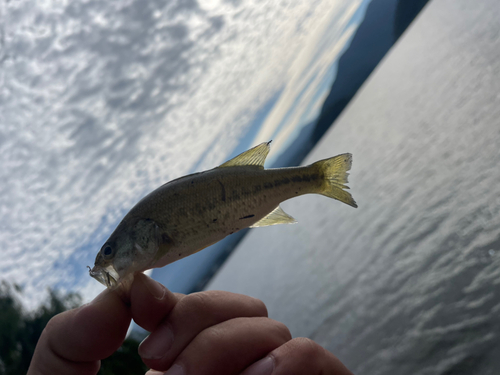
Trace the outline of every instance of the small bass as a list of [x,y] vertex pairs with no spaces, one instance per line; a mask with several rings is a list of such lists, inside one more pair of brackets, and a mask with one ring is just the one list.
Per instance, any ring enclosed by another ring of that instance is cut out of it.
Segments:
[[143,198],[129,211],[97,254],[94,267],[90,271],[90,275],[109,288],[113,289],[125,280],[132,280],[134,273],[161,267],[193,254],[244,228],[266,226],[285,223],[296,223],[294,219],[280,208],[279,204],[287,199],[310,193],[320,194],[343,202],[353,207],[358,207],[351,195],[345,190],[352,159],[351,154],[344,154],[316,162],[308,166],[276,169],[264,169],[264,161],[270,149],[269,142],[261,144],[210,170],[185,176],[166,183]]

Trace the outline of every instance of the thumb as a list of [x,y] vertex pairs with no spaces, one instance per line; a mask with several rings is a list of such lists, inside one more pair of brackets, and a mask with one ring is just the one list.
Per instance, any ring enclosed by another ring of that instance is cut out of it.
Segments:
[[51,319],[44,330],[37,345],[29,370],[27,375],[68,373],[77,374],[96,374],[100,366],[100,360],[109,356],[118,349],[123,342],[131,320],[130,309],[117,294],[106,289],[90,303],[79,308],[61,313]]

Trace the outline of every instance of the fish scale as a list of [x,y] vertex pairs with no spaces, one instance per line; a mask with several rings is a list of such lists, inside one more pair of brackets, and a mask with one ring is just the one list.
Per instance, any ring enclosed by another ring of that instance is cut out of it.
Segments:
[[269,150],[269,143],[263,143],[243,153],[214,169],[182,177],[165,184],[146,196],[130,210],[100,250],[90,274],[106,286],[114,288],[126,279],[131,280],[133,274],[147,269],[161,267],[197,252],[235,232],[248,227],[256,227],[295,222],[293,218],[280,209],[279,204],[285,200],[304,194],[317,193],[339,200],[354,207],[358,206],[346,190],[348,172],[351,165],[351,154],[344,154],[303,167],[264,169],[264,162]]

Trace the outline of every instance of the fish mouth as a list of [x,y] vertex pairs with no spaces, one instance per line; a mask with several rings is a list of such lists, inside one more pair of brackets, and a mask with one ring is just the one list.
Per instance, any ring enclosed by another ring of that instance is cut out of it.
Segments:
[[112,265],[104,268],[96,265],[91,270],[88,266],[90,276],[94,278],[102,284],[111,289],[114,289],[118,284],[119,276],[118,274]]

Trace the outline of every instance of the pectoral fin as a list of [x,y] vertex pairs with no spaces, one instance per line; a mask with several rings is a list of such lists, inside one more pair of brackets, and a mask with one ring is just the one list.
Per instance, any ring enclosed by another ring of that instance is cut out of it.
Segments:
[[256,166],[263,170],[265,160],[270,150],[270,146],[268,145],[272,142],[265,142],[251,149],[244,152],[219,166],[219,168],[237,166]]
[[294,218],[286,213],[278,205],[273,211],[263,218],[257,222],[250,226],[250,228],[259,227],[269,226],[279,224],[292,224],[298,222]]

